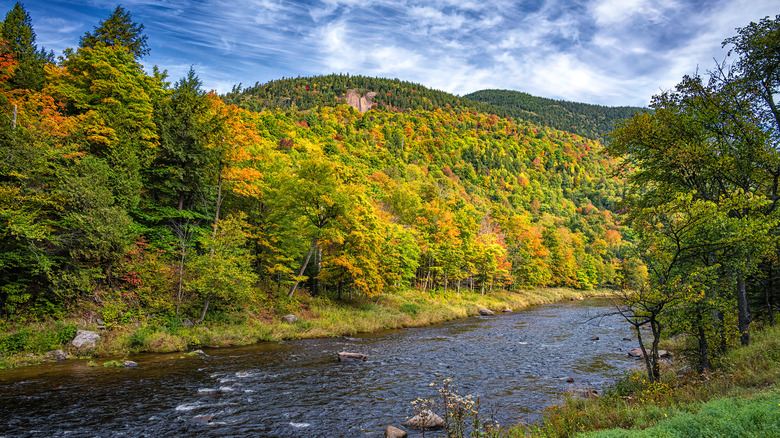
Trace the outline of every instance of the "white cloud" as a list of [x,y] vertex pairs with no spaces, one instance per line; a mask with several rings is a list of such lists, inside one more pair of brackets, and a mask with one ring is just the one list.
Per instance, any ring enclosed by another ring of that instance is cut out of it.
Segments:
[[[181,77],[193,62],[206,87],[227,91],[236,83],[266,82],[280,77],[337,72],[401,78],[459,95],[486,88],[514,89],[548,97],[615,105],[645,105],[659,89],[673,87],[684,74],[714,66],[712,58],[723,59],[720,42],[735,33],[734,28],[778,12],[775,0],[602,0],[520,2],[513,0],[258,0],[246,1],[214,0],[129,0],[122,2],[136,20],[145,24],[152,52],[146,63],[157,64]],[[28,0],[25,5],[31,10],[39,43],[57,51],[77,44],[80,35],[106,17],[117,4],[104,0],[88,0],[89,7],[72,0]]]

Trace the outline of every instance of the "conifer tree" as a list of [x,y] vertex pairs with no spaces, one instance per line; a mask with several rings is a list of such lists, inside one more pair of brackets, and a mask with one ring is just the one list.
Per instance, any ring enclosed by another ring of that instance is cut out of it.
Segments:
[[114,11],[108,18],[95,27],[93,33],[87,32],[80,40],[80,47],[93,47],[100,43],[110,46],[124,46],[132,53],[137,60],[149,54],[150,50],[147,43],[147,36],[143,33],[144,25],[133,22],[131,14],[120,5]]
[[39,50],[35,43],[36,36],[31,24],[31,20],[21,3],[17,3],[7,14],[2,24],[1,38],[7,45],[5,49],[13,55],[18,65],[9,82],[10,87],[14,89],[27,89],[37,91],[41,90],[45,81],[44,65],[52,60],[53,54],[47,54],[43,49]]

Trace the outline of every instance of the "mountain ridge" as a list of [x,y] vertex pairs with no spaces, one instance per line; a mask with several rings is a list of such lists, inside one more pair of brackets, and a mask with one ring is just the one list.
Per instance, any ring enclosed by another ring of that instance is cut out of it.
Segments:
[[615,121],[645,110],[641,108],[627,106],[613,107],[537,97],[524,92],[509,90],[482,90],[460,96],[426,87],[422,85],[402,80],[344,74],[326,75],[278,79],[244,88],[240,84],[222,96],[225,102],[255,111],[278,108],[282,109],[291,108],[306,110],[321,106],[335,106],[342,102],[350,91],[362,96],[372,92],[377,94],[373,97],[371,108],[395,111],[427,110],[452,108],[457,111],[470,111],[518,119],[576,134],[595,140],[605,140],[607,134],[615,125]]

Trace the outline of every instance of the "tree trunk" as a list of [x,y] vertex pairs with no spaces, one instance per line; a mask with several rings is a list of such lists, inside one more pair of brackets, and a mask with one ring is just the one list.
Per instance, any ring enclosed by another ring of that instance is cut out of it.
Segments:
[[699,324],[698,331],[699,343],[700,365],[702,373],[709,373],[710,369],[710,365],[708,355],[708,345],[705,331],[701,323],[701,316],[699,316]]
[[[302,276],[312,256],[312,255],[318,244],[318,237],[315,237],[314,241],[301,268],[298,274],[298,277]],[[297,278],[296,280],[289,294],[288,293],[288,298],[292,298],[292,297],[296,290],[300,282]]]
[[652,363],[653,367],[652,370],[653,372],[654,382],[660,382],[660,368],[658,350],[658,345],[660,341],[660,334],[661,330],[657,322],[651,321],[651,329],[653,333],[652,352]]
[[769,273],[766,284],[764,285],[765,299],[765,304],[767,308],[770,326],[774,325],[774,312],[772,300],[772,294],[771,294],[773,282],[772,276],[773,274],[773,270],[770,265],[769,269]]
[[737,282],[737,293],[738,315],[738,327],[740,334],[740,339],[741,345],[745,346],[749,345],[750,339],[749,327],[750,321],[750,316],[748,299],[747,294],[745,278],[741,275]]
[[180,312],[180,307],[182,299],[182,291],[183,273],[183,269],[185,258],[185,245],[182,241],[181,246],[181,252],[182,250],[179,266],[179,270],[177,292],[177,298],[176,315],[178,319]]
[[210,294],[207,294],[205,300],[204,305],[201,312],[200,316],[196,322],[197,324],[201,324],[204,319],[209,306],[210,296]]
[[641,327],[639,324],[635,324],[634,326],[637,333],[637,337],[639,344],[641,350],[643,354],[643,359],[645,363],[648,374],[648,378],[650,379],[651,383],[656,381],[654,379],[653,368],[651,363],[650,356],[647,352],[642,339],[641,331]]
[[[222,196],[221,187],[222,189],[222,176],[220,171],[218,178],[218,188],[214,222],[213,224],[212,239],[216,238],[218,226],[220,209],[221,208]],[[196,323],[201,324],[204,319],[209,305],[210,297],[210,293],[207,293],[203,308],[200,316]],[[214,255],[214,249],[213,244],[210,250],[210,258],[209,256],[210,264],[213,259]]]

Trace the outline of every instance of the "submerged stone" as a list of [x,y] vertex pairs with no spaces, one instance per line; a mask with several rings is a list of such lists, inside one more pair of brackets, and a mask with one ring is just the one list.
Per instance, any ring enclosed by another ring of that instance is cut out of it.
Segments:
[[338,358],[339,362],[359,362],[367,360],[367,355],[359,353],[343,352],[338,352]]

